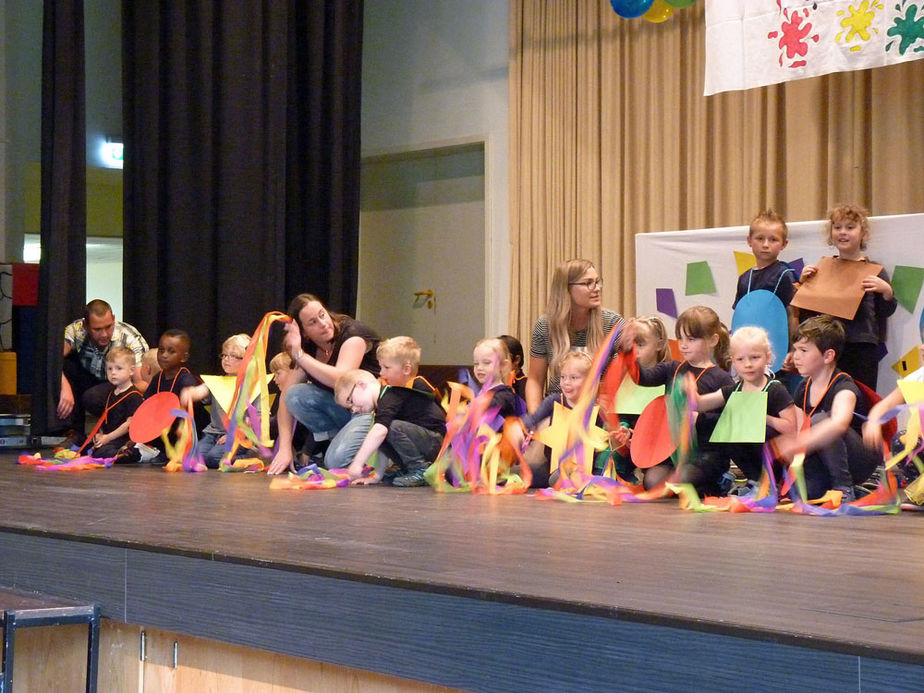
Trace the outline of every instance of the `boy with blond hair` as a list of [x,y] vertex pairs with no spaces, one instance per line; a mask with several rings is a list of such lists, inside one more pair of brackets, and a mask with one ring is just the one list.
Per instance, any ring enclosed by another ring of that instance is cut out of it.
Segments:
[[[373,484],[383,481],[387,461],[384,457],[391,458],[404,471],[391,482],[400,488],[425,485],[424,472],[437,456],[445,433],[445,412],[437,402],[437,393],[425,379],[417,375],[420,358],[420,347],[412,337],[396,337],[380,343],[376,353],[384,385],[369,372],[359,369],[349,371],[339,378],[335,385],[335,400],[353,413],[374,413],[373,424],[348,469],[351,479],[358,484]],[[362,469],[379,449],[383,454],[378,456],[372,477],[362,477]]]
[[97,430],[92,440],[93,456],[97,458],[106,458],[115,457],[117,463],[132,463],[140,461],[140,454],[135,448],[129,437],[129,429],[132,416],[143,401],[142,393],[133,386],[132,378],[135,367],[136,356],[132,349],[122,346],[112,346],[106,356],[106,367],[107,379],[110,386],[106,396],[104,407]]
[[761,288],[777,295],[784,307],[788,308],[795,292],[794,282],[795,278],[793,269],[786,263],[778,259],[778,254],[788,245],[788,228],[782,216],[770,208],[756,215],[750,224],[747,242],[755,257],[755,265],[740,275],[733,309],[746,294]]

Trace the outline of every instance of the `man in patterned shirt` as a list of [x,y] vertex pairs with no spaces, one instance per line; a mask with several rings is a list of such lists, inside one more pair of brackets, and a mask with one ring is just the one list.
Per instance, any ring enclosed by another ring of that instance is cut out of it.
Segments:
[[84,434],[85,410],[95,415],[101,415],[109,385],[106,376],[106,356],[111,346],[126,346],[135,353],[136,362],[132,377],[133,383],[143,391],[146,385],[140,378],[140,365],[142,357],[148,348],[146,341],[135,328],[127,323],[116,321],[110,305],[103,300],[95,299],[87,304],[83,318],[75,321],[67,326],[64,333],[64,361],[61,385],[61,392],[56,411],[59,419],[72,422],[79,436]]

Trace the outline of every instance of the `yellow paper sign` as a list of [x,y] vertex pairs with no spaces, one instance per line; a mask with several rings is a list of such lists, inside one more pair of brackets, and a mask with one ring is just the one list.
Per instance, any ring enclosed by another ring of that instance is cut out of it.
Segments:
[[[201,375],[203,381],[207,386],[210,392],[223,411],[227,413],[232,401],[235,392],[236,382],[236,376],[230,375],[219,376],[209,375]],[[253,402],[259,394],[259,385],[255,383],[247,402]],[[267,385],[272,378],[272,374],[267,374],[266,379]]]
[[920,382],[903,379],[898,379],[897,384],[907,404],[915,404],[924,401],[924,383]]

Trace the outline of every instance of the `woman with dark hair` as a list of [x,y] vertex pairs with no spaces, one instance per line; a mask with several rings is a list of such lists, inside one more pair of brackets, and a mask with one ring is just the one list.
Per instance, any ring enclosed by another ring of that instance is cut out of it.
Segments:
[[287,312],[294,321],[286,324],[283,346],[299,371],[296,382],[288,386],[282,394],[277,417],[279,430],[277,452],[268,469],[269,474],[281,474],[293,467],[292,433],[294,419],[304,425],[316,442],[330,441],[324,457],[324,466],[328,468],[344,468],[351,462],[371,425],[371,414],[352,414],[334,401],[333,388],[338,377],[347,371],[358,368],[370,371],[377,376],[379,371],[375,353],[380,337],[369,327],[346,315],[329,312],[320,300],[312,294],[304,293],[294,297]]

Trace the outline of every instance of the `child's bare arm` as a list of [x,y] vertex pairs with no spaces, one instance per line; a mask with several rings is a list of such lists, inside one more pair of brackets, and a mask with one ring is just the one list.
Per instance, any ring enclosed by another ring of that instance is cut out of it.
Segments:
[[99,433],[94,437],[94,444],[100,446],[117,439],[128,434],[131,420],[130,416],[125,422],[115,429],[107,434]]
[[797,431],[797,415],[795,405],[791,404],[776,417],[769,414],[767,416],[767,422],[777,433],[785,435],[794,435]]
[[199,385],[183,388],[180,394],[180,403],[185,407],[192,403],[198,402],[206,398],[209,393],[208,387],[204,383]]
[[904,398],[899,387],[895,389],[878,402],[870,409],[867,420],[863,425],[862,430],[864,442],[868,447],[876,449],[882,445],[881,420],[882,415],[890,409],[903,403]]
[[848,390],[842,390],[835,395],[830,416],[795,435],[781,435],[775,439],[775,446],[781,457],[789,460],[797,453],[803,451],[808,453],[826,446],[846,433],[852,418],[856,403],[856,395]]

